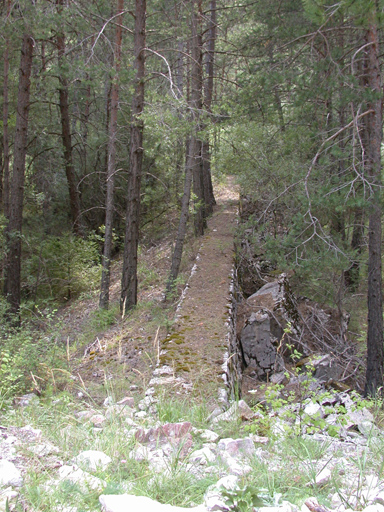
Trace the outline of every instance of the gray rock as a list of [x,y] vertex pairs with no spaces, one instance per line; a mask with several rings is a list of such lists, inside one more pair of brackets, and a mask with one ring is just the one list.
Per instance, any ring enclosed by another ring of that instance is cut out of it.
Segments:
[[59,479],[63,481],[66,480],[78,484],[85,492],[89,489],[95,490],[101,492],[107,486],[106,482],[82,470],[76,465],[63,465],[59,470]]
[[216,455],[209,448],[205,447],[203,449],[197,450],[190,455],[189,459],[188,459],[190,463],[193,463],[203,465],[207,464],[209,462],[214,462],[216,458]]
[[121,495],[100,495],[99,500],[103,512],[125,512],[130,511],[134,512],[138,511],[153,512],[206,512],[206,508],[202,505],[191,508],[177,507],[160,503],[144,496],[137,496],[125,494]]
[[17,487],[23,485],[23,479],[19,470],[15,465],[15,464],[7,460],[0,460],[0,486],[15,486]]
[[101,427],[105,425],[106,421],[106,417],[100,414],[95,414],[89,418],[89,420],[92,424],[93,426],[97,427]]
[[252,439],[248,437],[235,440],[231,438],[223,439],[218,443],[218,448],[220,452],[225,452],[232,457],[235,458],[251,457],[255,452],[255,447]]
[[106,469],[111,462],[111,458],[103,452],[95,450],[88,450],[80,453],[73,459],[74,463],[78,465],[83,465],[89,470],[94,471],[98,469],[98,468],[103,470]]
[[210,430],[203,430],[198,432],[202,440],[210,442],[217,442],[219,438],[219,435],[214,432]]

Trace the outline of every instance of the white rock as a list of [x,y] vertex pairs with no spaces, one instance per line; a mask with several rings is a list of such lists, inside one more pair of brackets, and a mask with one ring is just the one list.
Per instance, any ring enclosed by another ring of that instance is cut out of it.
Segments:
[[26,426],[21,428],[20,431],[32,437],[36,438],[40,438],[42,433],[41,429],[35,429],[31,426],[30,425],[26,425]]
[[83,471],[75,465],[63,465],[59,470],[59,476],[60,480],[69,480],[70,482],[78,484],[82,489],[86,490],[90,489],[99,491],[100,493],[107,486],[106,482],[88,473]]
[[44,443],[46,444],[42,444],[32,445],[28,447],[29,451],[30,451],[39,457],[44,457],[50,455],[59,453],[60,449],[55,446],[49,443]]
[[143,410],[141,410],[135,413],[135,417],[141,419],[147,417],[147,412]]
[[111,396],[107,396],[103,403],[103,405],[106,407],[112,405],[114,402],[113,398]]
[[100,414],[96,414],[92,416],[89,419],[93,426],[97,427],[101,427],[102,426],[106,423],[106,417]]
[[89,450],[79,453],[73,460],[76,465],[77,464],[83,465],[89,470],[95,471],[99,468],[103,470],[110,464],[112,459],[107,455],[101,451],[93,450]]
[[19,493],[13,490],[12,487],[8,487],[0,492],[0,512],[6,512],[7,502],[8,500],[8,505],[10,510],[13,510],[14,508],[12,504],[10,502],[17,497]]
[[205,441],[212,442],[217,442],[219,438],[219,435],[214,432],[210,430],[203,430],[199,432],[200,437]]
[[203,449],[197,450],[190,455],[189,460],[191,463],[195,463],[203,465],[207,464],[209,462],[214,462],[216,458],[215,454],[209,449],[209,448],[205,447]]
[[21,473],[17,467],[11,462],[7,460],[0,460],[0,486],[21,486],[23,482],[22,478]]
[[331,476],[331,472],[328,468],[324,468],[316,477],[315,482],[317,486],[321,487],[327,484],[330,480],[332,475]]
[[362,512],[384,512],[384,506],[380,504],[374,504],[370,505],[365,508],[364,508]]
[[140,511],[145,512],[207,512],[203,505],[191,508],[177,507],[160,503],[144,496],[137,496],[124,494],[122,495],[101,495],[99,499],[101,506],[103,512],[125,512],[129,511],[136,512]]
[[322,408],[318,403],[310,401],[304,408],[304,413],[311,417],[315,416],[316,414],[319,418],[321,415]]

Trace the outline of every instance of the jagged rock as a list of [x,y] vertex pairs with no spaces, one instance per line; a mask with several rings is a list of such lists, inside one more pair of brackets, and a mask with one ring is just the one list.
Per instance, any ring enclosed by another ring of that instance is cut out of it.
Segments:
[[331,479],[332,475],[330,470],[328,468],[324,468],[316,477],[315,479],[315,483],[318,487],[322,487],[328,483]]
[[118,404],[116,405],[122,405],[127,406],[131,408],[134,408],[135,404],[134,398],[132,397],[125,397],[116,403]]
[[189,456],[189,461],[192,463],[203,465],[207,464],[209,462],[214,462],[216,458],[215,454],[211,449],[207,447],[203,447],[203,448],[192,453],[190,457]]
[[263,380],[284,368],[284,363],[277,350],[278,344],[284,335],[289,339],[289,335],[283,333],[289,324],[291,332],[299,333],[299,317],[295,300],[290,290],[286,274],[282,274],[278,280],[266,284],[239,306],[237,322],[237,335],[240,341],[246,365],[254,369],[258,378]]
[[59,470],[59,479],[63,481],[66,480],[79,485],[82,490],[86,491],[89,489],[95,490],[101,493],[106,486],[108,486],[106,482],[82,470],[76,465],[63,465]]
[[112,397],[110,396],[109,396],[104,400],[103,405],[106,407],[110,406],[114,404],[114,401]]
[[49,443],[44,443],[42,444],[38,444],[29,446],[28,448],[29,450],[40,458],[59,453],[61,451],[57,447]]
[[208,512],[212,512],[219,511],[227,512],[229,508],[223,500],[222,493],[222,488],[229,490],[233,490],[237,487],[239,479],[236,475],[230,475],[220,479],[217,483],[210,487],[208,489],[204,497],[204,504]]
[[152,428],[148,430],[140,429],[134,434],[138,442],[142,444],[148,444],[151,448],[156,448],[160,445],[163,451],[169,452],[173,452],[177,451],[179,457],[185,458],[189,451],[193,443],[192,434],[191,436],[192,425],[188,422],[181,423],[169,423],[156,428]]
[[87,421],[88,420],[97,413],[93,410],[83,410],[85,411],[80,411],[75,414],[75,417],[81,420]]
[[314,378],[321,382],[326,383],[330,381],[336,381],[341,378],[342,373],[342,369],[340,366],[330,354],[322,355],[316,357],[311,357],[311,364],[314,369]]
[[0,492],[0,512],[6,512],[7,510],[7,503],[8,501],[8,506],[10,511],[14,510],[14,504],[10,502],[15,499],[18,495],[19,493],[13,490],[12,487],[8,487]]
[[223,439],[218,443],[218,450],[221,452],[225,452],[232,457],[235,458],[251,457],[255,452],[255,447],[252,439],[248,437],[236,439],[229,438]]
[[0,486],[15,486],[17,487],[23,485],[23,480],[20,470],[15,466],[15,464],[7,460],[0,460]]
[[95,414],[89,418],[89,420],[92,424],[93,426],[97,427],[101,427],[105,425],[106,421],[106,417],[100,414]]
[[147,497],[143,496],[137,496],[124,494],[122,495],[101,495],[99,499],[101,506],[103,512],[125,512],[130,511],[135,512],[139,510],[154,512],[206,512],[206,508],[202,505],[190,508],[179,507],[171,506],[173,505],[162,504]]
[[210,430],[203,430],[198,432],[202,440],[210,442],[214,442],[218,441],[219,437],[219,435],[214,432]]
[[249,407],[243,399],[238,402],[234,402],[228,410],[214,417],[211,421],[212,425],[221,422],[236,421],[240,419],[253,419],[259,416],[259,414],[254,412]]
[[16,397],[14,400],[14,404],[19,407],[24,407],[32,405],[38,405],[40,401],[38,396],[37,395],[33,393],[29,393],[24,395],[20,397]]
[[93,471],[99,468],[105,470],[108,466],[112,460],[109,456],[104,453],[100,451],[94,450],[88,450],[80,453],[73,459],[74,463],[79,465],[83,465],[89,470]]
[[121,417],[123,418],[128,417],[132,417],[133,413],[133,412],[132,408],[126,405],[121,405],[116,404],[108,406],[105,412],[105,416],[108,420],[109,419],[116,417]]

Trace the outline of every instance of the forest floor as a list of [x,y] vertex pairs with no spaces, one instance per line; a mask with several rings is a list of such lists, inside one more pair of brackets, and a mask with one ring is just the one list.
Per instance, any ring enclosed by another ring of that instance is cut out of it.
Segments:
[[[224,384],[221,377],[226,345],[229,293],[234,256],[234,235],[237,219],[238,190],[230,179],[225,185],[221,184],[216,187],[215,194],[217,202],[204,236],[196,240],[192,237],[187,241],[183,257],[181,277],[176,300],[171,304],[163,304],[163,293],[170,266],[172,243],[170,239],[143,244],[140,254],[139,281],[139,305],[123,319],[119,316],[118,307],[120,289],[121,261],[116,261],[113,266],[111,284],[111,306],[108,312],[98,311],[98,293],[92,293],[66,307],[60,312],[61,340],[68,345],[68,360],[75,388],[99,404],[111,393],[117,401],[129,392],[138,399],[143,395],[158,363],[173,368],[174,376],[182,374],[197,392],[202,382],[204,398],[211,397],[216,400],[219,383]],[[182,303],[178,300],[182,291],[183,295]]]

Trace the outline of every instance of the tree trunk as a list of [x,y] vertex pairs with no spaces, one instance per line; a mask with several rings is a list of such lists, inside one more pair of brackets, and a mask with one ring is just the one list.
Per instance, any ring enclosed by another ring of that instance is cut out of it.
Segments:
[[[208,28],[208,38],[206,58],[206,73],[207,75],[205,91],[204,105],[207,111],[211,113],[211,108],[213,95],[214,73],[214,59],[216,36],[216,27],[217,23],[216,14],[216,0],[211,0],[210,5],[210,16]],[[211,171],[211,160],[209,136],[202,142],[202,159],[204,182],[204,190],[205,212],[207,216],[211,215],[213,211],[213,207],[216,203],[213,191]]]
[[[4,215],[8,220],[9,216],[10,201],[9,170],[9,162],[10,158],[9,149],[9,134],[8,125],[9,107],[8,90],[9,68],[9,49],[10,43],[7,35],[5,39],[4,63],[3,92],[3,154],[1,199]],[[6,11],[7,20],[10,13],[10,0],[7,0],[7,13]]]
[[[69,111],[68,92],[68,81],[62,68],[65,56],[65,39],[64,34],[59,32],[56,40],[58,51],[59,75],[59,102],[61,119],[62,135],[62,139],[64,151],[65,169],[69,192],[71,217],[74,233],[82,237],[84,233],[81,217],[80,199],[77,184],[73,162],[72,151],[72,146]],[[63,0],[56,0],[59,12],[61,12],[63,4]]]
[[191,20],[191,30],[192,34],[191,43],[191,105],[190,103],[192,117],[195,121],[194,132],[191,139],[197,138],[196,141],[191,140],[191,146],[196,152],[194,157],[196,161],[193,166],[193,190],[195,198],[194,212],[194,219],[195,235],[200,236],[204,234],[204,230],[206,226],[205,216],[204,189],[203,168],[201,160],[201,141],[197,139],[200,128],[200,114],[202,107],[202,47],[201,24],[202,13],[201,12],[201,0],[195,0],[193,3],[193,10]]
[[[7,228],[7,252],[5,270],[4,293],[10,306],[10,313],[15,315],[19,313],[21,298],[21,241],[24,185],[25,177],[25,162],[27,149],[28,129],[28,121],[30,102],[30,81],[33,52],[33,38],[29,35],[24,35],[22,42],[20,68],[18,89],[16,123],[16,127],[14,145],[13,168],[10,190],[10,199],[9,222]],[[14,317],[14,323],[20,323]]]
[[136,71],[134,95],[132,99],[130,145],[130,171],[128,184],[127,205],[125,237],[121,295],[120,308],[123,315],[133,306],[137,304],[137,258],[139,234],[141,177],[143,153],[143,122],[140,116],[143,112],[144,102],[145,53],[146,0],[135,0],[135,27],[134,50],[135,60],[134,67]]
[[107,181],[106,202],[105,229],[104,246],[102,260],[102,270],[101,285],[99,303],[100,308],[108,309],[109,303],[110,269],[112,248],[113,223],[114,207],[114,188],[116,168],[117,121],[119,98],[119,84],[118,82],[121,63],[122,31],[122,13],[124,9],[124,0],[118,0],[117,11],[119,15],[116,19],[115,50],[114,63],[115,76],[112,83],[110,113],[108,149]]
[[382,235],[381,228],[381,161],[382,123],[382,94],[379,57],[380,53],[377,26],[377,15],[375,11],[370,14],[372,15],[366,35],[367,51],[367,78],[369,90],[374,99],[369,99],[368,108],[373,111],[368,117],[367,143],[366,152],[366,174],[372,188],[370,200],[369,221],[369,236],[368,249],[369,253],[368,268],[368,324],[367,347],[367,367],[365,391],[366,395],[375,396],[383,388],[383,322],[382,299],[382,275],[381,252]]
[[184,242],[187,230],[187,226],[189,214],[189,208],[194,166],[199,165],[195,158],[196,152],[199,150],[195,146],[198,142],[195,137],[192,137],[187,143],[187,151],[185,171],[184,189],[183,193],[179,223],[175,246],[172,257],[171,269],[166,286],[166,298],[168,298],[172,292],[176,280],[179,273],[182,256]]

